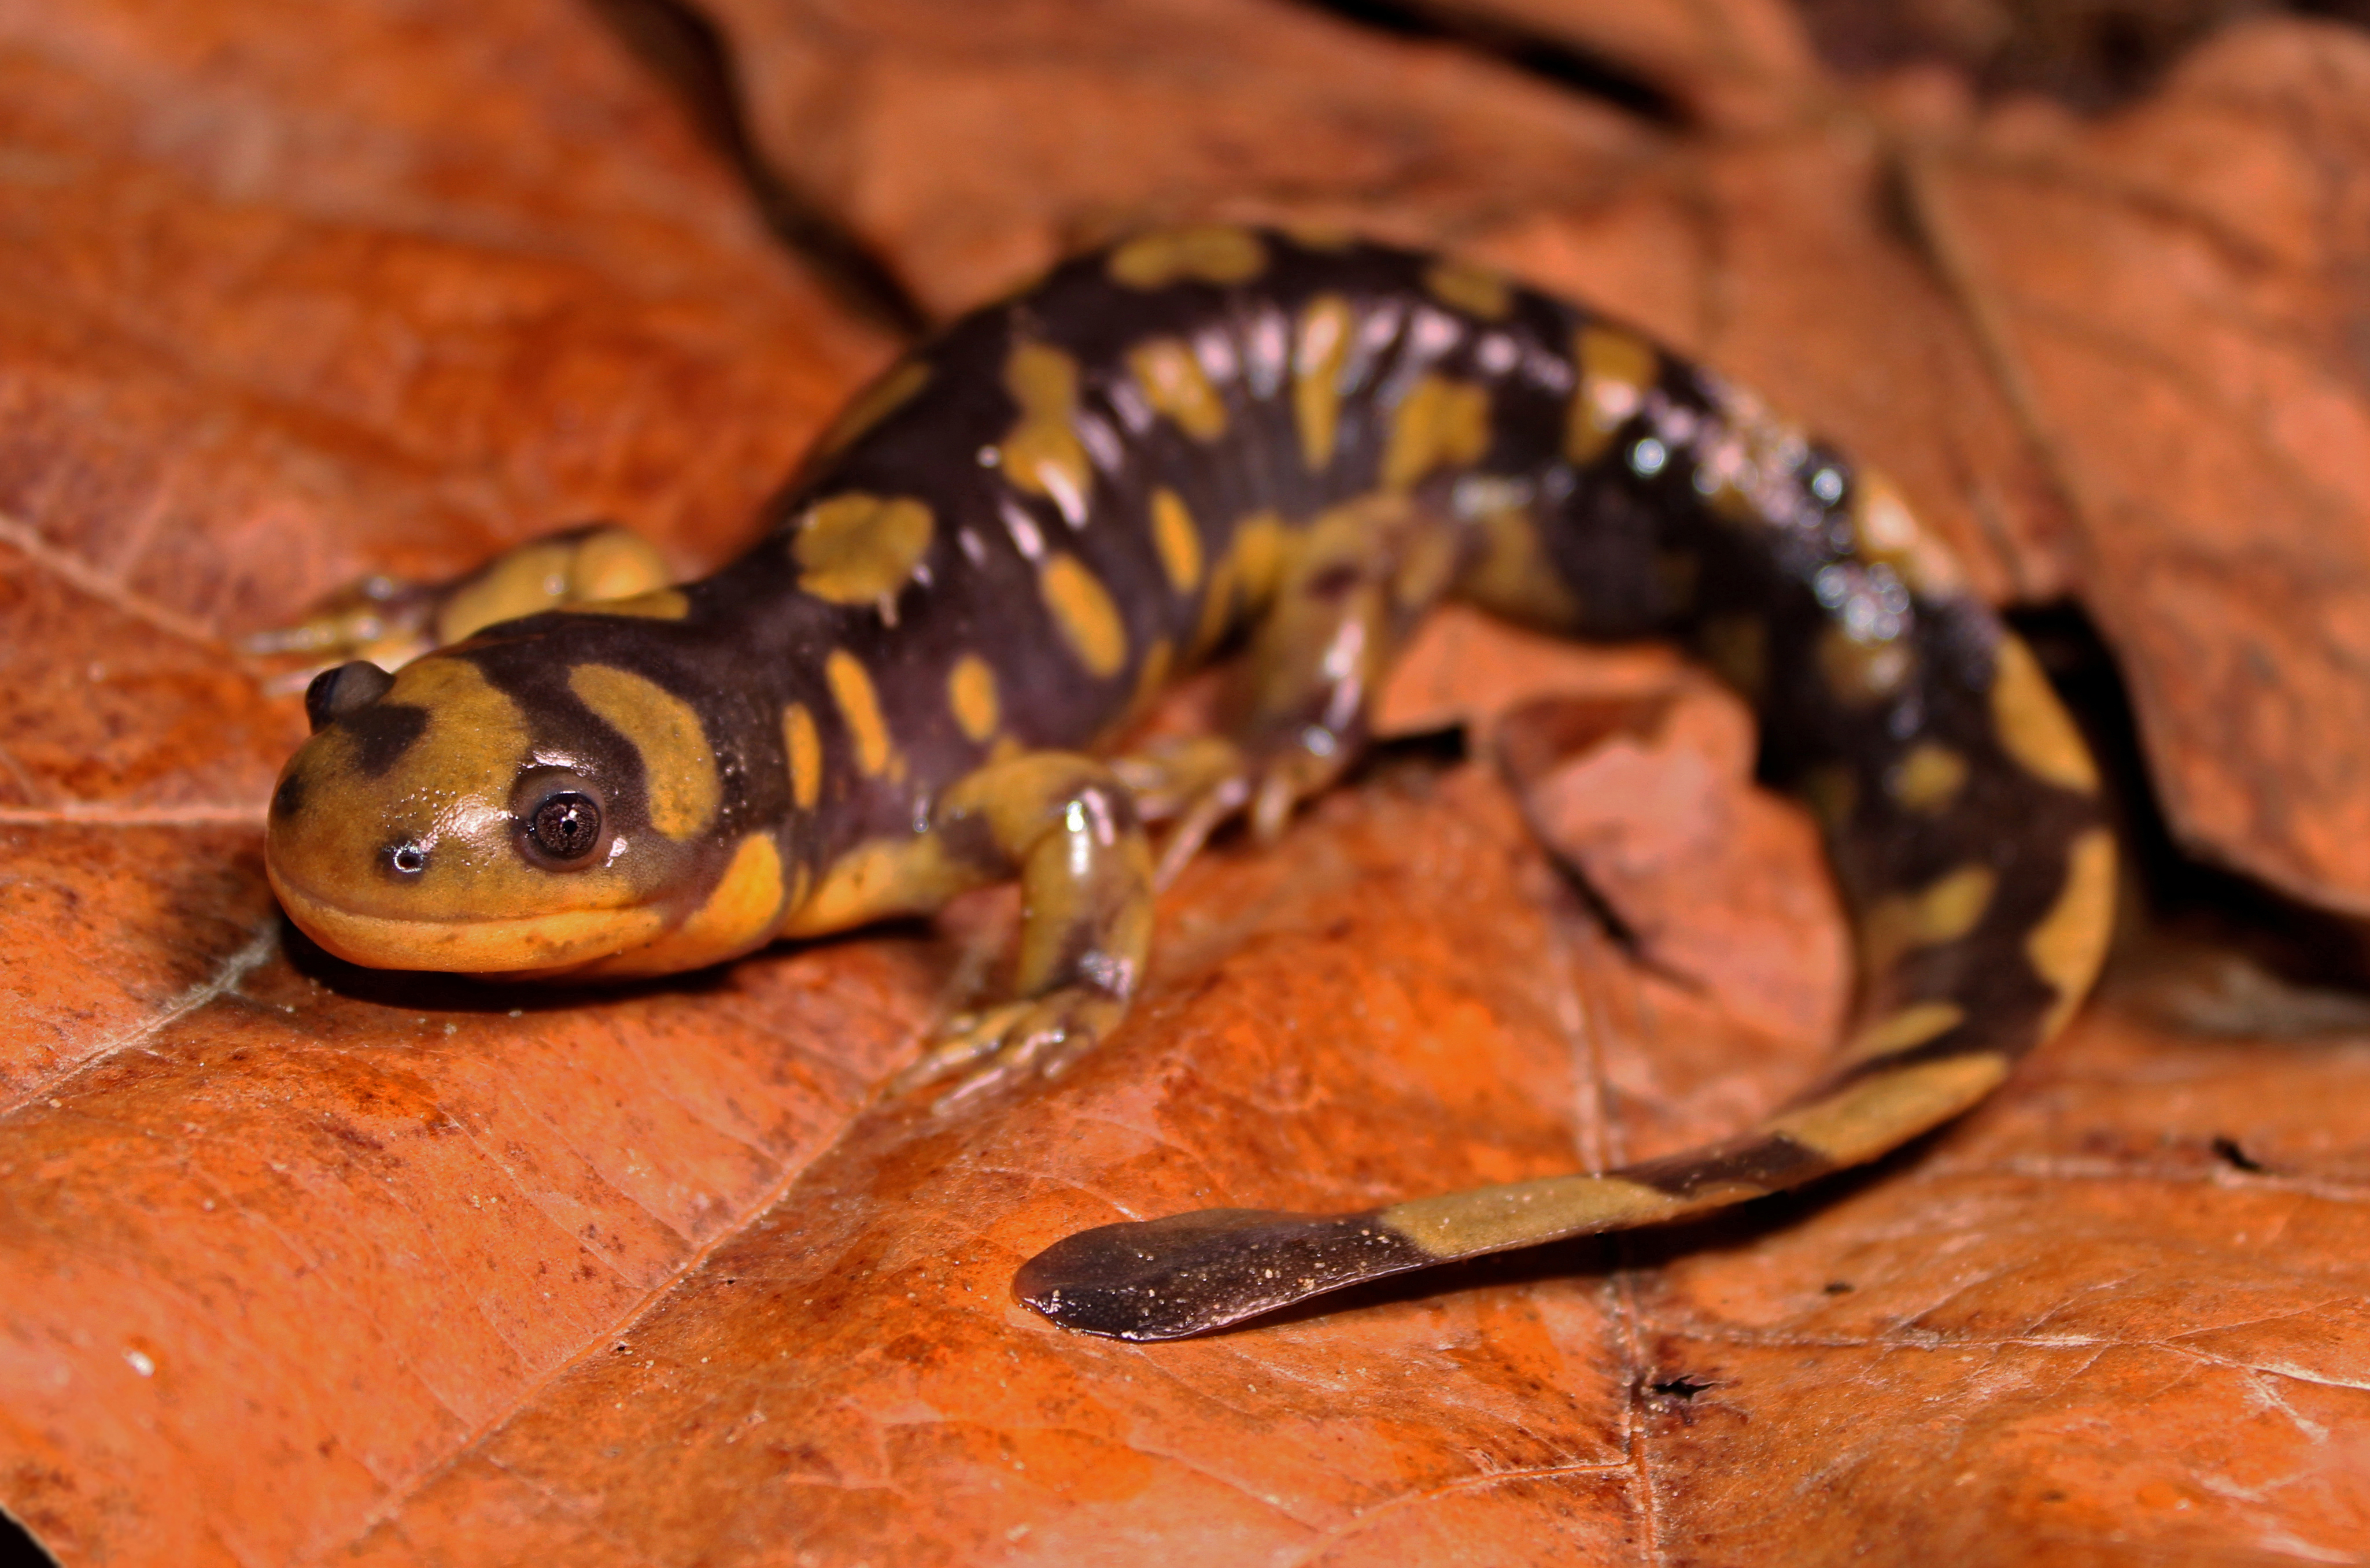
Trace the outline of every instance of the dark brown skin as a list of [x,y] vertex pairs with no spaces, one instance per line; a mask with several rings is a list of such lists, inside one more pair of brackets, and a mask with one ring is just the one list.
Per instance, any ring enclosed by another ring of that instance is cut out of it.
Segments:
[[[1863,1003],[1835,1069],[1754,1133],[1674,1159],[1326,1218],[1224,1210],[1084,1232],[1032,1259],[1015,1284],[1025,1301],[1066,1326],[1138,1339],[1199,1333],[1359,1280],[1570,1235],[1670,1219],[1778,1190],[1871,1158],[1973,1104],[2079,1003],[2105,950],[2115,874],[2088,754],[2033,663],[1882,482],[1625,328],[1460,264],[1377,246],[1206,227],[1151,235],[1068,263],[1024,295],[957,322],[857,399],[778,501],[765,542],[715,578],[672,589],[616,530],[562,535],[442,589],[338,611],[298,635],[321,647],[447,643],[393,677],[351,663],[315,684],[316,737],[289,764],[272,806],[270,866],[289,912],[328,949],[367,965],[565,976],[658,974],[943,902],[971,886],[1018,877],[1026,910],[1013,999],[951,1022],[907,1081],[955,1080],[951,1098],[1062,1065],[1120,1025],[1143,972],[1156,871],[1143,819],[1172,817],[1169,867],[1231,815],[1270,834],[1357,755],[1375,686],[1422,612],[1452,593],[1566,635],[1680,637],[1756,704],[1770,773],[1818,807],[1863,939]],[[1167,679],[1234,645],[1244,647],[1226,736],[1107,762],[1094,753]]]

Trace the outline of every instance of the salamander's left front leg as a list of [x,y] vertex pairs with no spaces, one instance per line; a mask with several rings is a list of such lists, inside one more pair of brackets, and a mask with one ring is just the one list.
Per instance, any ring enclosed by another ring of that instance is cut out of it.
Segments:
[[1131,794],[1109,768],[1090,757],[1043,751],[983,768],[949,790],[936,808],[932,830],[948,858],[981,870],[986,881],[1018,875],[1024,900],[1013,1001],[950,1019],[937,1042],[897,1082],[900,1090],[961,1076],[947,1102],[1025,1074],[1050,1077],[1116,1028],[1138,989],[1148,948],[1152,918],[1152,860]]
[[668,589],[673,577],[655,547],[630,531],[614,524],[590,522],[529,541],[456,578],[429,584],[374,574],[347,586],[316,606],[296,624],[259,633],[246,640],[245,650],[254,654],[300,653],[323,661],[285,682],[300,688],[313,674],[349,660],[366,660],[390,670],[436,647],[454,645],[489,624],[545,611],[626,601]]

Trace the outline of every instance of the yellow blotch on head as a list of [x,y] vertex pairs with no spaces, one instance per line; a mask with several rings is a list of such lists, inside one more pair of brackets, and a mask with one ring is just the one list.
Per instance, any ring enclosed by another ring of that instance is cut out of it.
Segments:
[[1224,434],[1228,421],[1226,405],[1189,345],[1172,337],[1145,342],[1128,354],[1128,363],[1150,406],[1171,419],[1194,439],[1208,442]]
[[918,359],[901,361],[862,391],[846,406],[816,443],[815,453],[821,457],[839,452],[915,395],[929,381],[931,371],[926,361]]
[[1127,642],[1123,624],[1107,589],[1087,567],[1067,553],[1057,552],[1045,562],[1039,574],[1041,597],[1064,637],[1091,674],[1106,678],[1117,673],[1126,660]]
[[1962,938],[1977,926],[1989,906],[1997,876],[1986,865],[1969,864],[1941,876],[1923,889],[1879,899],[1868,911],[1862,935],[1868,971],[1878,974],[1907,952]]
[[986,661],[975,654],[966,654],[958,658],[950,671],[948,684],[949,707],[964,735],[975,743],[986,744],[1000,724],[1000,704],[995,675]]
[[1574,463],[1588,463],[1600,455],[1610,442],[1614,431],[1640,406],[1646,391],[1654,384],[1660,374],[1660,355],[1651,344],[1629,332],[1593,323],[1580,329],[1575,338],[1573,354],[1581,373],[1569,415],[1564,454]]
[[790,552],[800,570],[800,588],[811,595],[837,604],[866,604],[893,597],[910,581],[932,543],[933,519],[929,507],[912,498],[883,498],[862,492],[849,492],[816,503],[799,520]]
[[1818,1152],[1841,1167],[1859,1163],[1891,1150],[1976,1104],[2008,1075],[2009,1062],[1997,1053],[1981,1052],[1881,1070],[1816,1103],[1775,1116],[1764,1127]]
[[1916,746],[1886,777],[1887,788],[1895,800],[1909,810],[1934,814],[1947,808],[1963,787],[1969,773],[1968,762],[1960,753],[1935,741],[1924,741]]
[[720,962],[753,950],[772,937],[785,912],[785,886],[780,853],[769,833],[750,833],[741,841],[716,886],[696,911],[648,944],[573,971],[581,976],[619,978],[677,973]]
[[1340,376],[1349,350],[1355,324],[1355,315],[1346,298],[1328,293],[1315,298],[1303,310],[1297,326],[1293,358],[1294,415],[1305,464],[1311,473],[1329,466],[1337,442],[1340,397]]
[[1914,1048],[1939,1037],[1964,1021],[1964,1009],[1950,1001],[1928,1001],[1913,1004],[1883,1017],[1870,1021],[1855,1032],[1840,1051],[1840,1059],[1848,1064]]
[[582,663],[569,670],[569,688],[593,713],[632,744],[644,767],[647,813],[654,830],[678,842],[704,832],[714,821],[722,797],[715,757],[696,712],[684,700],[643,676],[612,666]]
[[1265,269],[1267,259],[1264,243],[1250,231],[1229,225],[1203,224],[1151,232],[1122,244],[1110,252],[1106,268],[1112,280],[1130,288],[1151,290],[1187,280],[1222,285],[1244,282]]
[[1202,549],[1199,532],[1182,499],[1172,490],[1163,486],[1155,490],[1150,503],[1155,544],[1169,583],[1179,593],[1190,593],[1200,584],[1202,569]]
[[1460,260],[1444,259],[1434,262],[1423,275],[1424,287],[1438,301],[1477,317],[1492,321],[1503,318],[1513,307],[1512,289],[1504,278],[1493,271]]
[[818,729],[811,711],[802,704],[793,703],[785,709],[782,719],[782,731],[794,802],[802,810],[811,810],[820,799],[823,757]]
[[2027,646],[2014,635],[2004,635],[1996,651],[1989,706],[2001,746],[2025,771],[2051,784],[2085,794],[2096,793],[2099,779],[2090,751]]
[[2116,853],[2112,832],[2102,827],[2084,832],[2068,849],[2066,878],[2058,898],[2027,939],[2026,953],[2036,971],[2058,994],[2041,1025],[2041,1038],[2046,1039],[2063,1027],[2078,1008],[2103,963],[2114,923]]
[[1462,466],[1478,462],[1488,449],[1490,407],[1488,390],[1478,384],[1429,374],[1417,381],[1391,414],[1379,481],[1385,489],[1406,491],[1438,468]]
[[858,768],[869,776],[879,776],[889,769],[892,756],[892,747],[871,677],[858,658],[844,649],[834,649],[825,660],[825,679],[855,746]]
[[998,463],[1007,481],[1022,490],[1064,503],[1082,505],[1090,482],[1087,455],[1073,427],[1080,379],[1078,364],[1069,354],[1045,344],[1023,341],[1014,347],[1005,367],[1005,385],[1020,407],[1020,415],[998,449]]

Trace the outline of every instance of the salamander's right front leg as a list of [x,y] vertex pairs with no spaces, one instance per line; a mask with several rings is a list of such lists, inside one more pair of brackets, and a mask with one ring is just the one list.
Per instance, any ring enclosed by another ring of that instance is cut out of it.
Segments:
[[1041,751],[983,768],[948,791],[934,814],[931,836],[939,841],[938,863],[971,868],[983,882],[1018,876],[1024,901],[1012,1001],[949,1019],[933,1047],[898,1079],[898,1090],[960,1078],[940,1105],[1024,1074],[1052,1076],[1111,1032],[1124,1015],[1141,981],[1152,922],[1152,860],[1133,797],[1110,769],[1090,757]]
[[334,593],[302,622],[248,637],[246,651],[258,654],[300,653],[316,657],[321,663],[290,680],[299,685],[317,670],[359,658],[390,670],[436,647],[451,645],[492,624],[542,612],[629,599],[668,588],[673,578],[655,548],[632,532],[613,524],[596,523],[577,526],[514,547],[470,572],[440,583],[413,583],[377,574]]

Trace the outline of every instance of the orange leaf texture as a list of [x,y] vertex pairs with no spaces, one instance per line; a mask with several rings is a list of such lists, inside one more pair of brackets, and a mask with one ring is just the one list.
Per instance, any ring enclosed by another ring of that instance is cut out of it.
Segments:
[[[0,1529],[66,1565],[1295,1564],[2333,1563],[2370,1559],[2370,994],[2357,920],[2370,897],[2370,34],[2264,14],[2203,35],[2119,103],[2069,106],[1947,62],[1835,47],[1849,6],[1535,0],[1377,6],[1270,0],[23,0],[0,9]],[[311,948],[279,915],[261,866],[266,795],[306,725],[287,661],[242,648],[365,573],[449,578],[517,540],[598,518],[640,529],[687,572],[720,563],[832,414],[898,350],[898,293],[939,320],[1137,223],[1198,217],[1294,223],[1442,247],[1628,316],[1890,473],[1993,600],[2096,628],[2104,653],[2069,669],[2111,754],[2139,865],[2101,994],[1984,1108],[1870,1168],[1699,1224],[1507,1255],[1367,1287],[1211,1337],[1142,1345],[1067,1334],[1014,1301],[1018,1265],[1078,1229],[1211,1206],[1330,1211],[1671,1153],[1741,1129],[1813,1076],[1850,1000],[1850,938],[1806,812],[1754,784],[1745,710],[1666,649],[1573,649],[1452,611],[1427,627],[1385,698],[1376,755],[1267,847],[1224,836],[1163,895],[1148,988],[1121,1034],[1064,1075],[935,1111],[890,1082],[1010,947],[1018,900],[993,889],[941,915],[613,989],[540,989],[356,969]]]

